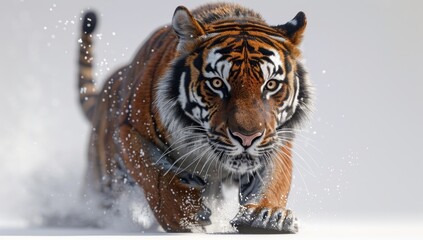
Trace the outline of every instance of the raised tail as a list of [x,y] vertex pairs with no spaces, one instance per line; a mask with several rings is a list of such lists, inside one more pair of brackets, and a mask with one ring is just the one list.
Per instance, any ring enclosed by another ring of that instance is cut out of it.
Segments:
[[86,117],[92,122],[95,108],[97,101],[98,94],[95,87],[95,82],[93,78],[93,66],[92,43],[93,37],[92,35],[96,26],[96,16],[94,12],[87,12],[83,18],[83,22],[81,34],[81,37],[79,41],[80,45],[79,64],[78,84],[80,92],[79,96],[82,109]]

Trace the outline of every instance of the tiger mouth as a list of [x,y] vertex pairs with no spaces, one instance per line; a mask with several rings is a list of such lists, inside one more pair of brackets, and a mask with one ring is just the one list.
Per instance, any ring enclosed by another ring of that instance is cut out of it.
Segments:
[[240,173],[242,174],[248,172],[253,172],[259,169],[262,165],[259,157],[257,156],[253,156],[247,153],[242,153],[236,156],[228,157],[225,162],[224,160],[223,166],[228,170],[232,172]]

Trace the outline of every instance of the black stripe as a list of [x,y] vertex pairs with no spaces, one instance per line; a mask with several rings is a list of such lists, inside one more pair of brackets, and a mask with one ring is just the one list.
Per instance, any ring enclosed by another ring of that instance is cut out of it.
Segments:
[[85,60],[86,61],[81,61],[80,59],[79,64],[80,67],[85,67],[91,70],[92,66],[92,62],[91,61],[89,62]]
[[267,48],[259,47],[258,51],[262,54],[266,56],[274,56],[274,53],[272,51],[265,49]]
[[86,34],[91,34],[95,29],[97,21],[96,15],[94,12],[90,11],[86,13],[83,19],[82,31]]

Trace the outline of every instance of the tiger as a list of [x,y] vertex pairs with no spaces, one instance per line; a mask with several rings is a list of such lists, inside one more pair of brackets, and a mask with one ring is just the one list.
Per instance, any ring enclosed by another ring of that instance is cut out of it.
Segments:
[[304,12],[300,12],[291,20],[283,24],[274,26],[268,25],[260,14],[251,9],[232,3],[214,3],[201,6],[191,11],[182,5],[176,8],[170,25],[165,25],[154,32],[144,43],[131,62],[115,71],[97,91],[94,76],[93,39],[98,19],[93,11],[86,12],[82,19],[78,76],[79,98],[84,115],[91,125],[86,178],[87,191],[94,192],[106,200],[101,205],[109,209],[128,185],[142,189],[149,206],[162,229],[167,232],[191,232],[196,228],[204,229],[211,224],[210,215],[220,213],[211,211],[210,199],[222,197],[222,187],[229,185],[236,186],[239,210],[229,224],[240,233],[297,233],[298,221],[293,212],[286,207],[292,181],[293,163],[293,143],[295,132],[309,117],[312,107],[312,88],[302,61],[300,46],[307,22]]

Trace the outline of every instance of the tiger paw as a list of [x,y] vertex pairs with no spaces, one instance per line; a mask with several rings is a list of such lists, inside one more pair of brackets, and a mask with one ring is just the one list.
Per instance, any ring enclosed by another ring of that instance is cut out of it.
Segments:
[[232,226],[236,228],[240,234],[267,234],[290,233],[298,233],[298,220],[294,215],[291,210],[287,209],[277,208],[271,208],[263,207],[265,208],[247,206],[249,207],[243,207],[240,211],[231,222]]
[[198,224],[202,226],[206,226],[211,224],[210,215],[211,217],[211,210],[208,208],[203,204],[201,204],[200,210],[196,213],[195,218]]

